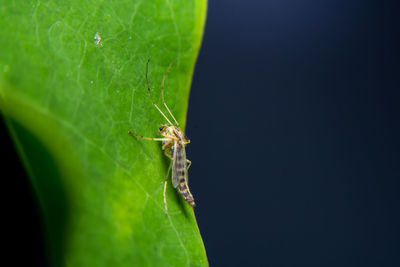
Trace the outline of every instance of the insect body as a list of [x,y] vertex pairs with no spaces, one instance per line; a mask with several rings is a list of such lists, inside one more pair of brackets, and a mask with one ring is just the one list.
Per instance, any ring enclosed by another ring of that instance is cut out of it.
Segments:
[[188,168],[186,168],[186,164],[187,160],[186,158],[185,147],[175,143],[173,151],[173,162],[172,171],[173,175],[172,181],[174,188],[176,188],[187,202],[193,207],[195,206],[194,199],[190,191],[188,186],[187,173]]
[[[164,75],[162,83],[162,97],[163,103],[168,112],[174,120],[175,124],[171,123],[171,122],[154,101],[151,92],[147,76],[149,60],[146,65],[146,80],[149,93],[152,103],[163,116],[169,124],[162,124],[158,132],[161,138],[154,138],[146,137],[129,131],[130,135],[149,140],[158,141],[162,141],[162,148],[166,156],[168,156],[172,161],[172,183],[173,185],[187,202],[193,207],[195,206],[194,199],[188,187],[188,170],[191,164],[191,163],[186,157],[185,147],[190,141],[185,135],[179,124],[166,104],[164,98],[164,84],[166,75],[174,63],[174,60],[169,66]],[[164,184],[163,196],[166,215],[168,212],[166,194],[167,180],[171,165],[170,166]]]

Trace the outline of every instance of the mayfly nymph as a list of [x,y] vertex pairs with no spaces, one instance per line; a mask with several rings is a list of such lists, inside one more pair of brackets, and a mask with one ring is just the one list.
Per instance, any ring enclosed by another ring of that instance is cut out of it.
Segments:
[[164,185],[163,196],[165,211],[168,215],[168,210],[166,196],[167,181],[168,175],[172,165],[172,182],[174,189],[175,187],[185,200],[190,206],[195,207],[194,199],[188,187],[188,170],[191,164],[191,163],[186,157],[185,147],[190,141],[185,135],[178,122],[175,118],[165,102],[164,95],[164,85],[166,76],[175,61],[171,62],[164,74],[161,87],[162,87],[162,101],[165,107],[175,124],[171,123],[171,122],[154,101],[151,92],[147,75],[148,73],[148,65],[150,60],[148,60],[146,64],[146,72],[145,77],[150,98],[152,103],[166,120],[169,124],[162,124],[158,132],[161,138],[156,138],[146,137],[129,131],[130,135],[149,140],[162,142],[162,148],[166,156],[170,158],[172,162],[168,170]]

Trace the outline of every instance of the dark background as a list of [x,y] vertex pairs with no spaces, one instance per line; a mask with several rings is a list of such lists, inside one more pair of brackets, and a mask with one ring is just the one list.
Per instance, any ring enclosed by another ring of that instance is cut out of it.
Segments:
[[[211,266],[400,266],[400,139],[400,51],[400,43],[397,39],[400,35],[400,13],[395,1],[344,1],[276,0],[272,1],[250,0],[210,0],[205,35],[192,86],[187,125],[187,135],[193,141],[188,147],[188,156],[193,162],[190,172],[191,188],[197,203],[196,214]],[[8,241],[9,247],[38,265],[42,265],[44,249],[35,199],[21,166],[16,168],[19,160],[2,126],[0,130],[2,143],[1,152],[7,159],[2,168],[21,178],[6,181],[1,191],[19,193],[2,201],[7,225],[2,231],[14,233]],[[24,228],[15,224],[26,221]]]
[[400,43],[397,39],[400,35],[400,10],[392,3],[381,1],[321,1],[277,0],[273,1],[239,0],[209,1],[208,19],[203,45],[197,65],[192,88],[187,125],[187,135],[193,141],[188,147],[188,156],[193,162],[190,172],[190,183],[197,203],[196,214],[211,266],[400,266],[400,51]]

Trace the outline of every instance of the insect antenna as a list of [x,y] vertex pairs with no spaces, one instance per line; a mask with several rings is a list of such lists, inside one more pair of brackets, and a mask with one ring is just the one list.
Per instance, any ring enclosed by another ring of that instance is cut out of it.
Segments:
[[[173,125],[169,119],[167,117],[161,110],[156,103],[155,103],[151,93],[151,91],[148,79],[148,65],[150,61],[150,59],[149,58],[146,64],[146,71],[145,76],[149,93],[151,101],[152,101],[152,103],[163,116],[168,122],[171,125]],[[175,118],[174,119],[176,122]],[[164,98],[163,99],[164,101]]]
[[172,61],[167,69],[164,74],[162,82],[162,100],[164,105],[175,122],[178,127],[180,127],[179,123],[178,122],[173,115],[166,103],[164,97],[164,85],[166,77],[167,74],[173,65],[177,60],[177,58]]

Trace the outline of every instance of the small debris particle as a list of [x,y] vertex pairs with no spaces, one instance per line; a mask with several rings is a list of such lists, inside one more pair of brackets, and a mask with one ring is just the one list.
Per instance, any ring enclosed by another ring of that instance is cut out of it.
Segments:
[[98,47],[102,47],[103,45],[102,39],[99,33],[100,32],[96,32],[94,36],[94,41],[95,39],[94,44]]

